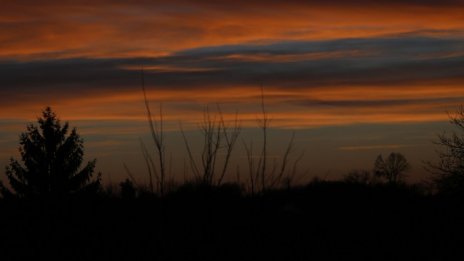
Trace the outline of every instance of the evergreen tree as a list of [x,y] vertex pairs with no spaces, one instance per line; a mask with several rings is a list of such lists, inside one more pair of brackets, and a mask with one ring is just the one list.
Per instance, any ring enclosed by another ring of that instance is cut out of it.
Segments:
[[49,106],[42,113],[42,117],[38,119],[39,127],[32,124],[27,126],[27,131],[21,134],[20,139],[20,153],[23,164],[12,158],[9,165],[6,168],[6,173],[12,192],[1,185],[1,192],[3,196],[14,195],[24,198],[40,197],[53,198],[62,198],[74,194],[89,192],[94,193],[100,189],[100,184],[101,176],[99,173],[96,178],[92,179],[96,162],[96,160],[89,161],[82,169],[80,168],[83,161],[84,148],[82,139],[77,133],[74,127],[67,136],[69,130],[69,126],[67,122],[62,126],[60,121]]

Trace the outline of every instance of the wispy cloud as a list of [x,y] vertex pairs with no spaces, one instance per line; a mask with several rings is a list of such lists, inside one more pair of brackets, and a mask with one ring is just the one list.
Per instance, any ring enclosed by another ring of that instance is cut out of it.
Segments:
[[305,88],[317,86],[390,85],[422,83],[427,84],[443,81],[463,80],[464,52],[464,38],[435,38],[431,37],[403,36],[404,37],[344,39],[329,41],[307,41],[285,42],[266,45],[231,45],[215,47],[207,47],[183,51],[157,58],[79,59],[64,59],[26,62],[2,61],[0,65],[3,74],[2,81],[3,89],[22,87],[60,85],[93,85],[89,88],[127,88],[139,74],[139,70],[143,64],[147,69],[147,73],[156,78],[156,85],[162,88],[188,88],[192,86],[256,84],[263,81],[267,86],[281,86],[297,88]]
[[17,0],[15,1],[2,1],[2,7],[0,11],[0,57],[11,59],[23,59],[94,57],[106,58],[162,55],[197,47],[257,42],[264,43],[286,40],[322,40],[352,37],[358,38],[403,33],[419,30],[429,34],[433,31],[443,33],[454,34],[464,28],[463,10],[464,6],[463,2],[458,0],[434,1],[399,0],[387,1],[352,0],[348,1],[337,0],[327,1],[316,0],[268,1],[196,1],[176,0],[172,1],[160,0],[111,1],[107,0],[91,1],[86,0],[72,1],[47,0],[38,2],[30,0]]
[[408,145],[392,144],[388,144],[386,145],[373,145],[353,146],[347,146],[339,147],[338,149],[342,151],[355,151],[374,150],[393,149],[398,149],[415,146],[413,145]]
[[[53,105],[75,112],[73,117],[85,117],[89,119],[106,119],[143,120],[143,106],[141,106],[140,69],[144,65],[147,88],[152,99],[165,102],[171,114],[167,116],[175,121],[188,115],[190,120],[200,119],[203,103],[240,104],[241,114],[252,123],[256,117],[256,104],[260,98],[259,85],[264,84],[266,92],[266,102],[271,106],[274,120],[283,126],[295,126],[346,124],[364,122],[383,122],[434,121],[446,118],[445,111],[461,103],[464,99],[464,55],[464,38],[420,36],[416,34],[398,36],[342,39],[323,41],[286,41],[279,43],[230,45],[190,49],[159,57],[145,58],[56,59],[32,61],[1,61],[0,117],[23,115],[26,108],[36,111],[46,104]],[[198,112],[198,118],[187,112]]]

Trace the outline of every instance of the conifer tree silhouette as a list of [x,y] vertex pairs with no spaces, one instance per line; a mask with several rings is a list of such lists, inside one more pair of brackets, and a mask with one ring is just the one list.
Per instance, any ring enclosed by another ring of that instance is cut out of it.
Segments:
[[35,198],[39,197],[54,198],[62,198],[74,194],[88,192],[97,192],[100,188],[101,175],[99,173],[93,180],[92,178],[96,162],[95,159],[89,162],[81,169],[84,151],[83,140],[77,133],[74,127],[67,136],[69,129],[69,125],[67,122],[62,126],[60,121],[49,106],[42,113],[42,117],[38,118],[39,127],[32,124],[27,126],[27,131],[21,134],[20,139],[20,151],[22,164],[12,157],[9,164],[6,168],[6,175],[13,192],[1,185],[1,190],[2,196],[13,195],[23,198]]

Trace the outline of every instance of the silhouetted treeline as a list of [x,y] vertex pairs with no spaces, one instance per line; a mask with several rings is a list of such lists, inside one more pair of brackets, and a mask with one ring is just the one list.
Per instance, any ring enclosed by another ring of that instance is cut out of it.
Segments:
[[369,185],[354,183],[320,181],[316,180],[305,186],[281,190],[270,190],[260,195],[251,196],[242,194],[238,186],[231,184],[215,187],[191,184],[185,185],[161,198],[142,194],[138,197],[121,198],[106,194],[52,201],[28,199],[5,199],[0,201],[0,222],[2,226],[0,241],[2,260],[32,260],[54,257],[66,260],[276,260],[460,260],[464,229],[464,198],[425,194],[417,186],[383,184]]
[[[33,260],[50,259],[73,260],[463,260],[464,217],[463,154],[455,148],[464,144],[464,139],[456,134],[449,137],[442,135],[438,143],[447,149],[439,155],[440,163],[428,165],[436,175],[431,187],[404,183],[405,172],[411,167],[405,157],[398,153],[391,153],[388,157],[378,156],[373,169],[350,172],[342,181],[327,181],[316,179],[306,185],[296,186],[291,183],[292,175],[284,176],[285,164],[277,175],[268,175],[273,171],[265,168],[266,150],[264,145],[257,166],[253,161],[252,146],[246,147],[250,169],[251,190],[242,184],[226,183],[222,179],[228,164],[223,166],[218,183],[214,178],[214,171],[210,171],[210,160],[215,161],[220,143],[219,135],[224,135],[231,149],[239,129],[237,124],[229,137],[223,122],[209,121],[205,133],[217,139],[205,143],[206,148],[213,148],[197,174],[200,179],[171,187],[161,172],[157,176],[150,160],[146,157],[151,181],[147,187],[137,186],[129,178],[116,187],[102,188],[99,175],[93,176],[95,161],[90,162],[82,168],[83,142],[74,130],[68,135],[68,123],[63,126],[48,107],[39,120],[39,127],[30,124],[20,140],[21,163],[12,159],[6,171],[9,186],[0,185],[0,191],[3,196],[0,200],[0,260]],[[157,130],[153,124],[154,139],[158,141],[160,155],[164,153],[161,128]],[[464,130],[464,110],[456,117],[451,122]],[[267,121],[263,103],[262,137],[266,137]],[[286,187],[272,185],[287,179]],[[284,158],[288,156],[293,144],[292,138]]]

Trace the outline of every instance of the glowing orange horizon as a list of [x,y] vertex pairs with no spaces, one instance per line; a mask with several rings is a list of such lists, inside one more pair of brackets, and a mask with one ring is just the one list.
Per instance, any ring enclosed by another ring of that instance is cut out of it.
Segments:
[[[464,89],[457,86],[416,86],[391,89],[387,87],[345,87],[319,88],[305,91],[270,88],[265,89],[265,106],[274,127],[279,128],[298,128],[317,127],[331,125],[343,125],[359,123],[393,123],[442,121],[447,119],[446,111],[454,110],[459,104],[453,100],[448,101],[447,98],[464,97]],[[195,126],[202,121],[205,107],[209,104],[211,113],[215,114],[216,106],[220,105],[226,121],[231,122],[235,120],[236,114],[244,127],[255,127],[257,119],[261,116],[260,107],[261,88],[246,86],[248,87],[225,88],[212,92],[208,89],[191,91],[185,90],[157,90],[149,89],[147,94],[151,102],[153,113],[156,114],[159,104],[163,104],[165,121],[171,123],[171,128],[176,129],[180,121],[189,126]],[[94,121],[146,121],[146,114],[143,102],[143,95],[140,88],[133,88],[138,91],[125,91],[107,94],[101,93],[90,96],[78,96],[54,100],[52,106],[62,118],[71,121],[81,120]],[[0,118],[6,119],[14,115],[19,119],[34,120],[44,106],[38,100],[33,103],[21,104],[0,109]],[[387,101],[382,105],[353,105],[344,107],[343,102],[378,102]],[[188,105],[187,108],[178,107],[179,104]],[[389,105],[388,101],[397,101]],[[405,99],[404,103],[398,102]]]

